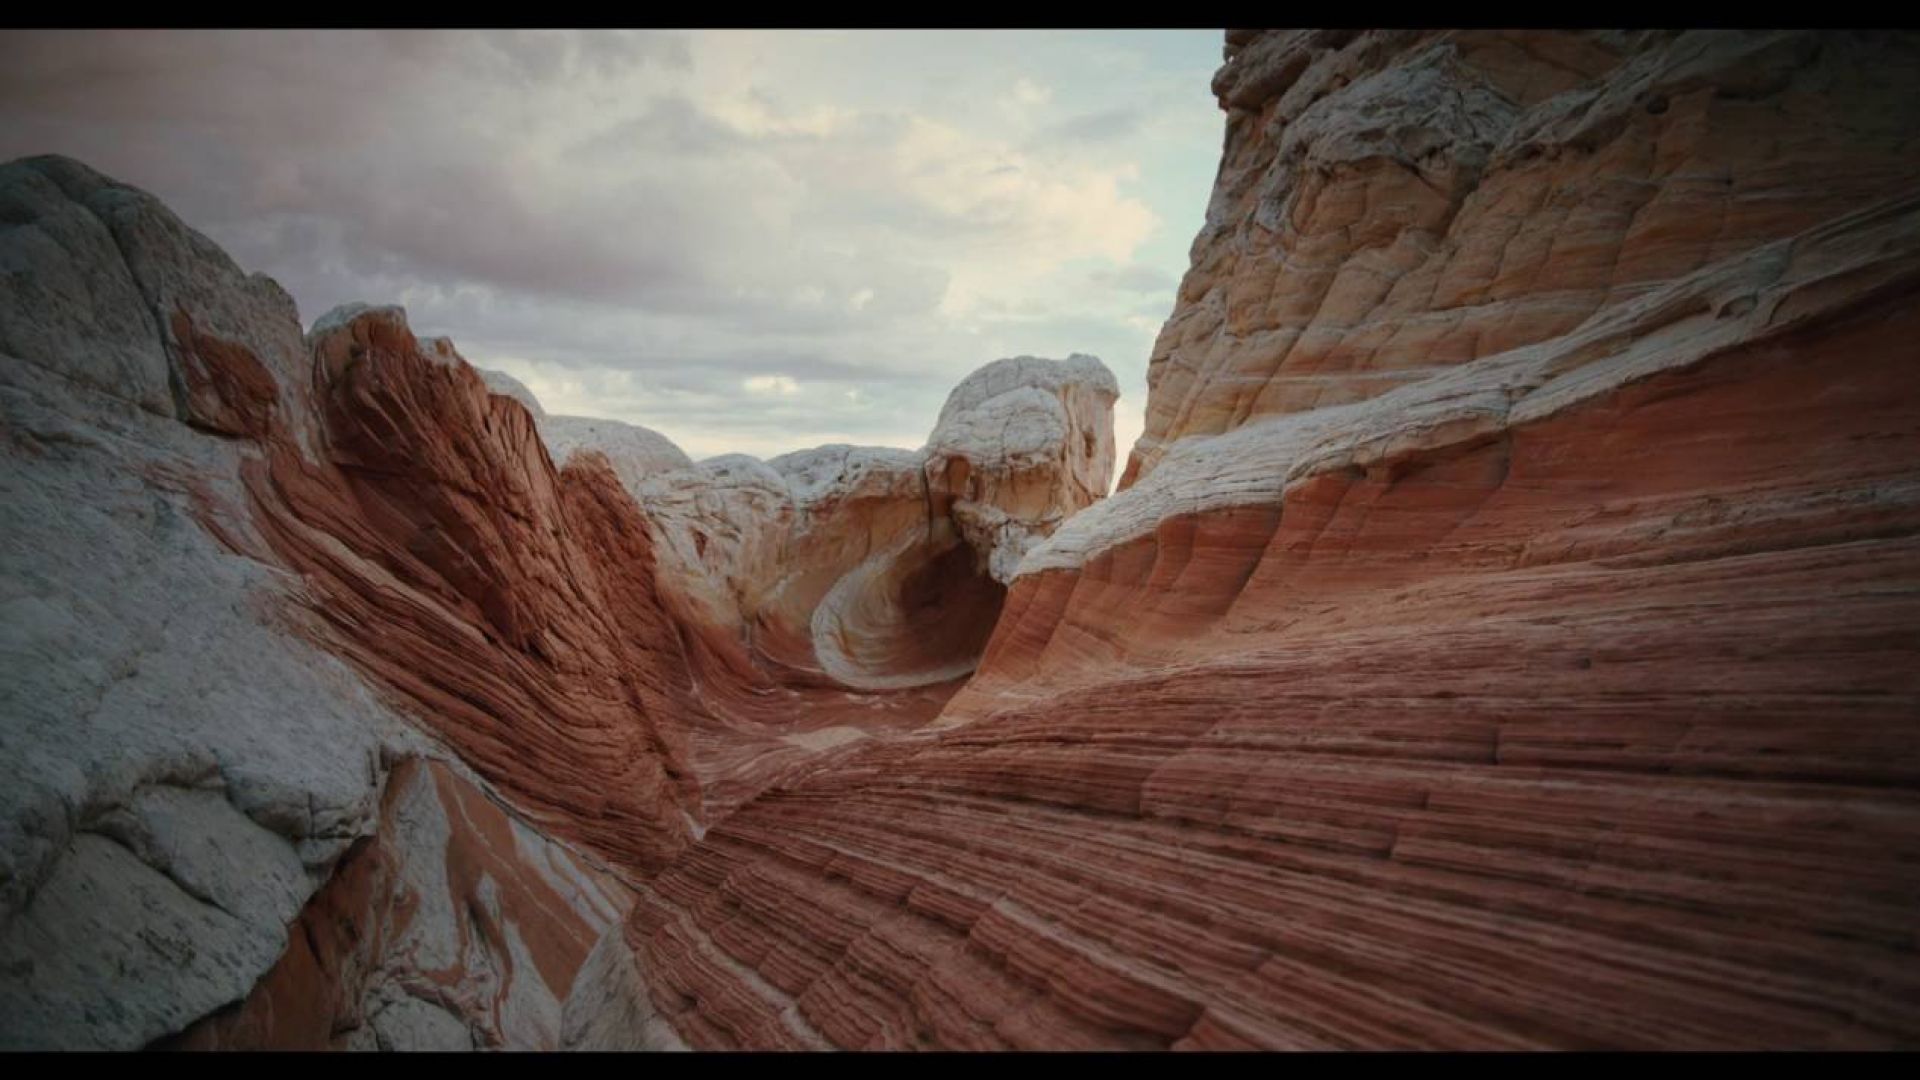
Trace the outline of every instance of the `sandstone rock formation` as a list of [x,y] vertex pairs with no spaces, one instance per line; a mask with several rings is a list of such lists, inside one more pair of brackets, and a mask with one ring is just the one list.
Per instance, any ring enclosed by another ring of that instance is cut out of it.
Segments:
[[951,393],[928,443],[920,452],[833,444],[765,460],[729,454],[693,465],[668,441],[643,427],[549,416],[539,427],[557,462],[587,450],[606,454],[653,526],[664,588],[679,591],[687,611],[783,679],[868,690],[892,690],[950,682],[971,672],[997,616],[1005,586],[1029,546],[1108,491],[1114,453],[1111,410],[1119,390],[1111,373],[1095,358],[1078,354],[1062,362],[1024,356],[998,361],[975,371]]
[[[497,394],[516,400],[538,421],[546,421],[547,414],[531,390],[519,380],[502,372],[486,369],[476,369],[491,393]],[[443,339],[428,339],[426,343],[437,352]],[[449,340],[447,346],[452,347]]]
[[[0,165],[0,259],[9,269],[0,282],[0,536],[0,607],[0,1047],[131,1048],[165,1037],[245,996],[290,947],[289,929],[316,892],[331,896],[378,835],[385,867],[423,883],[407,891],[411,932],[429,941],[453,937],[461,905],[434,873],[451,855],[430,836],[391,837],[380,825],[382,801],[399,798],[408,770],[427,769],[469,805],[486,785],[450,761],[319,641],[298,581],[269,558],[241,477],[267,467],[256,439],[269,437],[291,458],[317,444],[305,349],[291,300],[267,279],[248,276],[151,198],[60,158]],[[458,884],[499,916],[495,941],[524,940],[561,987],[581,957],[545,946],[555,932],[590,940],[627,902],[568,885],[545,886],[538,927],[516,925],[529,883],[578,878],[566,849],[502,827],[494,809],[484,843],[516,838],[491,850],[484,874]],[[476,982],[448,968],[435,988],[438,1026],[501,1030],[488,1011],[527,1012],[528,981]],[[296,995],[351,994],[310,969],[285,987]],[[388,1027],[421,1008],[418,982],[394,995]],[[558,1027],[539,1019],[514,1029],[552,1042]]]
[[307,335],[327,453],[316,462],[270,439],[267,454],[244,469],[251,513],[266,539],[262,556],[299,570],[326,629],[321,642],[407,702],[409,711],[547,828],[635,866],[658,865],[684,844],[700,793],[685,760],[687,715],[698,708],[673,619],[654,589],[647,526],[602,455],[555,470],[526,409],[489,391],[479,375],[454,353],[426,349],[410,332],[399,309],[354,307],[324,315]]
[[[7,444],[6,803],[0,804],[3,1043],[10,1046],[553,1046],[560,1003],[599,932],[628,906],[626,878],[660,869],[716,815],[807,764],[932,717],[979,655],[1004,590],[986,572],[1097,495],[1111,461],[1112,376],[1093,359],[1014,362],[948,410],[978,430],[938,451],[954,490],[929,483],[919,453],[838,447],[737,465],[773,498],[728,500],[728,465],[697,467],[657,433],[616,422],[546,414],[523,385],[470,367],[447,338],[416,338],[399,308],[345,305],[301,331],[290,299],[266,278],[250,278],[148,196],[60,158],[14,162],[0,177],[10,272],[0,296]],[[997,522],[970,548],[948,515],[956,503]],[[706,603],[706,580],[740,581],[757,606]],[[679,545],[661,588],[655,536]],[[657,516],[635,500],[659,492]]]
[[1727,257],[1796,234],[1909,186],[1914,113],[1898,88],[1914,85],[1920,54],[1910,36],[1867,33],[1644,31],[1621,33],[1299,30],[1261,33],[1233,42],[1213,87],[1227,113],[1227,142],[1215,190],[1176,309],[1154,346],[1146,429],[1126,473],[1130,484],[1183,436],[1227,432],[1262,417],[1354,402],[1470,361],[1568,333],[1601,311]]
[[620,948],[604,942],[571,999],[563,1037],[578,1046],[1001,1047],[1889,1047],[1920,1043],[1920,972],[1910,920],[1919,898],[1920,403],[1911,335],[1920,330],[1919,43],[1911,34],[1234,31],[1217,85],[1229,122],[1221,177],[1176,308],[1156,347],[1147,425],[1120,494],[1073,517],[1022,561],[979,672],[928,731],[866,749],[746,804],[641,887]]
[[6,434],[0,704],[0,1044],[68,1046],[1073,1047],[1909,1047],[1920,1043],[1920,401],[1919,36],[1841,32],[1231,31],[1215,90],[1228,117],[1222,171],[1176,307],[1154,350],[1147,430],[1110,500],[1112,377],[1091,359],[998,361],[960,384],[921,451],[847,447],[693,462],[644,428],[547,415],[523,386],[469,367],[446,339],[416,339],[397,308],[348,307],[301,334],[290,303],[141,194],[55,158],[0,168],[0,413]]
[[631,903],[626,890],[606,869],[556,847],[519,821],[449,763],[408,760],[396,767],[384,794],[377,830],[351,852],[301,913],[279,961],[244,1001],[200,1022],[164,1045],[174,1049],[245,1048],[456,1050],[483,1048],[554,1048],[560,1044],[560,1007],[589,951]]
[[552,459],[558,464],[565,464],[578,451],[595,452],[605,456],[623,487],[632,494],[649,476],[692,467],[692,461],[671,441],[650,429],[618,421],[537,413],[539,434]]
[[953,519],[996,582],[1011,583],[1028,548],[1054,531],[1058,524],[1106,495],[1112,481],[1113,441],[1110,410],[1119,390],[1111,374],[1094,358],[1077,355],[1060,365],[1025,357],[999,361],[974,372],[951,393],[930,440],[927,470],[938,478],[933,486],[954,495]]

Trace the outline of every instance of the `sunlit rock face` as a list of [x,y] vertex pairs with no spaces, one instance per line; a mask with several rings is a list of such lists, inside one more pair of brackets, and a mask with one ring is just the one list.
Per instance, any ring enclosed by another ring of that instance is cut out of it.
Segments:
[[1920,42],[1889,34],[1233,31],[1216,88],[1228,117],[1222,172],[1178,304],[1155,350],[1147,425],[1121,492],[1071,517],[1022,556],[980,670],[926,731],[866,748],[741,806],[639,889],[631,918],[588,961],[562,1023],[568,1045],[738,1047],[1888,1047],[1920,1044],[1920,967],[1911,930],[1920,875],[1920,391],[1913,340],[1920,329]]

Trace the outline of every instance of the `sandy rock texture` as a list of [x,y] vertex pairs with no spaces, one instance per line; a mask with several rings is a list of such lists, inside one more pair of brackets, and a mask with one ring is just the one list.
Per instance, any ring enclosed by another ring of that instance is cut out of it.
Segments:
[[1229,126],[1219,182],[1174,314],[1156,346],[1147,427],[1119,494],[1075,515],[1024,555],[978,673],[927,730],[864,748],[748,802],[642,885],[622,935],[633,960],[585,967],[562,1028],[575,1044],[722,1047],[1910,1047],[1920,1042],[1920,971],[1911,917],[1920,899],[1920,472],[1920,157],[1920,38],[1892,34],[1233,31],[1216,85]]
[[[1063,361],[1022,356],[996,361],[973,373],[952,391],[927,445],[918,451],[833,444],[763,460],[729,454],[677,469],[661,468],[664,455],[625,454],[641,477],[628,485],[655,529],[662,587],[677,592],[689,613],[783,681],[877,692],[951,683],[971,672],[997,616],[1004,589],[1027,549],[1071,515],[1107,494],[1113,461],[1112,407],[1119,390],[1111,372],[1096,358],[1078,354]],[[604,441],[575,444],[605,451],[619,469],[620,453]]]
[[304,335],[290,298],[269,280],[248,275],[149,196],[61,158],[6,165],[0,195],[8,214],[0,308],[7,412],[5,802],[0,804],[0,939],[7,1046],[540,1047],[559,1039],[559,1008],[590,948],[627,905],[627,879],[659,870],[735,804],[873,739],[915,729],[935,714],[980,654],[1018,554],[1103,490],[1112,464],[1112,377],[1095,359],[1003,361],[966,384],[943,416],[937,452],[829,446],[764,462],[732,458],[695,465],[657,433],[612,421],[549,415],[517,381],[473,369],[446,337],[416,337],[399,307],[349,304],[320,316]]
[[[258,440],[271,436],[292,457],[309,453],[319,437],[305,347],[292,302],[270,280],[249,276],[150,197],[61,158],[35,158],[0,166],[0,266],[0,492],[0,920],[0,1044],[10,1048],[133,1048],[170,1038],[199,1019],[244,999],[290,948],[289,925],[338,888],[375,835],[386,845],[381,806],[405,788],[395,769],[446,770],[445,753],[406,722],[386,697],[317,640],[302,582],[271,558],[250,513],[244,475],[266,463]],[[551,872],[572,857],[514,825],[522,842],[488,869],[495,906],[523,904],[509,873]],[[447,972],[442,1027],[485,1025],[491,991],[460,970]],[[570,916],[589,943],[625,901],[580,891],[544,914],[543,923]],[[428,938],[456,933],[451,898],[423,884],[411,927]],[[424,874],[449,856],[417,838],[404,843],[406,873]],[[467,798],[480,798],[485,784],[467,773]]]
[[1264,32],[1234,43],[1213,85],[1228,119],[1221,169],[1175,310],[1153,348],[1145,436],[1135,448],[1122,486],[1150,472],[1180,438],[1225,433],[1262,418],[1355,402],[1483,357],[1566,334],[1603,310],[1739,252],[1796,234],[1908,186],[1916,117],[1895,88],[1914,85],[1920,50],[1912,36],[1869,32],[1293,30]]
[[551,843],[504,808],[455,763],[408,760],[396,767],[384,793],[377,830],[351,851],[323,889],[308,903],[288,937],[287,951],[245,1001],[215,1014],[163,1044],[170,1049],[234,1048],[451,1050],[559,1048],[561,1004],[594,944],[625,913],[631,897],[609,870]]

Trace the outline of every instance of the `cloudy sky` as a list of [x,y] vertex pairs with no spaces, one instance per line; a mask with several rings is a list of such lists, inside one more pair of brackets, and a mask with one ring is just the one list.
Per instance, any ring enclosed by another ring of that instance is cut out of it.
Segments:
[[63,152],[156,194],[250,269],[272,274],[294,294],[306,322],[347,300],[404,304],[417,333],[447,333],[470,360],[520,377],[552,412],[615,417],[661,430],[697,458],[735,450],[765,456],[830,441],[919,447],[953,383],[999,356],[1097,354],[1118,374],[1123,393],[1116,421],[1123,454],[1140,428],[1146,361],[1202,218],[1224,126],[1207,84],[1221,57],[1219,31],[723,31],[459,32],[389,31],[0,31],[0,158]]

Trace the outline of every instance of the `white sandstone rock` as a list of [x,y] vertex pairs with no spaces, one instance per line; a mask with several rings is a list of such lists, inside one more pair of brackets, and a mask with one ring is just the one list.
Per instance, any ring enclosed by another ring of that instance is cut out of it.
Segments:
[[[40,158],[0,165],[0,268],[0,684],[0,1049],[138,1049],[246,996],[286,949],[288,925],[354,842],[376,828],[390,761],[445,753],[388,708],[355,671],[301,635],[300,580],[268,564],[238,474],[260,445],[184,424],[181,365],[193,361],[162,314],[185,312],[193,331],[245,349],[276,382],[278,418],[307,448],[309,360],[292,300],[268,279],[248,275],[149,196],[64,159]],[[612,905],[565,879],[566,856],[527,829],[515,844],[602,926]],[[452,1025],[411,1015],[404,1005],[380,1026],[393,1044],[453,1045]],[[558,1001],[535,996],[508,1007],[503,1023],[551,1045],[558,1032]],[[414,841],[403,863],[445,866],[446,850]],[[445,938],[452,928],[415,916],[414,933]],[[231,550],[201,523],[209,519],[247,555]]]
[[925,625],[902,605],[902,594],[959,542],[972,547],[971,560],[940,562],[940,573],[963,573],[971,561],[986,592],[961,605],[981,618],[998,609],[981,598],[1011,579],[1027,548],[1077,511],[1106,495],[1114,454],[1111,412],[1119,387],[1098,359],[1077,354],[1064,361],[1025,357],[998,360],[973,372],[951,392],[929,441],[918,451],[836,444],[788,453],[765,462],[743,455],[724,455],[688,468],[654,473],[633,489],[654,527],[664,583],[681,590],[691,609],[784,664],[811,668],[847,686],[888,690],[944,681],[966,675],[977,658],[977,644],[962,632],[951,651],[912,648],[914,638],[938,637],[947,627]]
[[637,498],[646,478],[662,473],[691,467],[692,462],[680,448],[664,436],[650,429],[616,420],[540,414],[536,411],[539,431],[553,461],[562,468],[576,453],[597,452],[605,455],[624,487]]
[[517,379],[503,372],[489,369],[476,368],[491,392],[519,401],[537,420],[546,418],[546,413],[537,398],[530,389]]
[[1295,482],[1336,469],[1377,466],[1401,457],[1486,437],[1547,417],[1661,372],[1682,369],[1731,346],[1777,334],[1881,283],[1920,271],[1920,197],[1907,196],[1874,206],[1794,238],[1752,249],[1594,314],[1586,323],[1561,337],[1475,360],[1363,401],[1261,419],[1224,434],[1178,439],[1142,481],[1074,517],[1031,551],[1018,573],[1078,568],[1101,552],[1152,532],[1167,517],[1235,507],[1279,504]]

